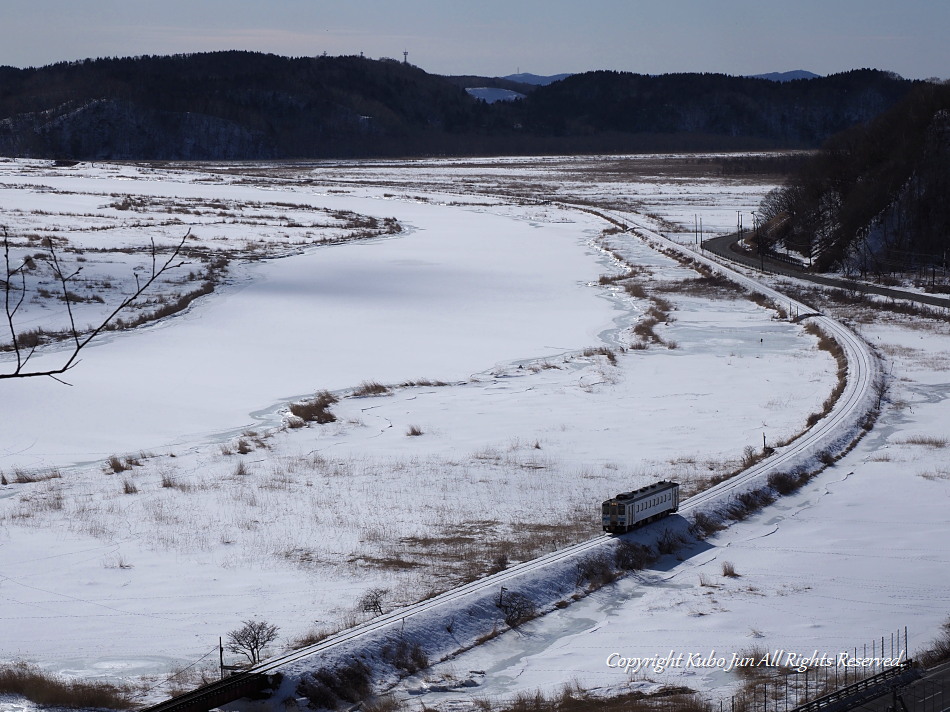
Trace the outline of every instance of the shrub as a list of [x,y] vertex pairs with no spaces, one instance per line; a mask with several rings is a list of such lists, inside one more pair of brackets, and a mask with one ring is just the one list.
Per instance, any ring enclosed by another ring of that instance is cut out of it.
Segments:
[[424,432],[420,427],[415,425],[411,425],[407,431],[406,436],[421,436]]
[[412,674],[429,666],[428,657],[418,642],[411,643],[405,639],[401,639],[393,645],[387,645],[382,648],[382,658],[398,669],[403,671],[407,674]]
[[918,659],[924,667],[930,667],[946,660],[950,660],[950,617],[941,626],[941,631],[936,639],[931,643],[929,648],[918,656]]
[[800,476],[785,472],[772,472],[768,477],[768,485],[777,491],[780,495],[787,495],[797,490],[804,483],[804,479]]
[[753,446],[746,446],[743,451],[742,464],[743,469],[747,469],[753,466],[761,459]]
[[315,675],[304,677],[298,687],[298,693],[310,700],[310,706],[318,709],[326,709],[330,710],[338,708],[339,700],[330,685],[322,679]]
[[521,624],[530,620],[537,616],[537,609],[535,603],[528,597],[516,591],[506,591],[501,595],[497,606],[503,611],[505,623],[511,627],[516,627]]
[[705,538],[716,532],[720,531],[725,528],[723,524],[714,518],[703,512],[698,512],[694,515],[691,529],[694,535],[700,538]]
[[605,552],[598,552],[583,558],[577,565],[576,581],[578,586],[587,585],[591,588],[598,588],[617,579],[617,574],[610,556]]
[[379,615],[383,614],[382,603],[384,598],[389,591],[388,589],[376,587],[367,590],[358,603],[358,605],[362,611]]
[[836,459],[835,455],[829,450],[823,450],[818,453],[818,458],[821,463],[827,466],[829,466],[835,463]]
[[337,695],[344,700],[356,703],[371,693],[371,672],[368,666],[361,661],[355,660],[343,666],[336,671],[337,687],[335,691]]
[[733,503],[728,508],[728,513],[730,517],[737,521],[742,521],[751,514],[774,502],[775,498],[768,490],[756,490],[754,491],[747,491],[735,496]]
[[509,558],[506,552],[501,552],[493,558],[489,571],[490,574],[498,573],[508,568],[509,563]]
[[681,536],[675,533],[671,529],[666,529],[660,538],[657,545],[659,553],[663,555],[673,554],[684,542]]
[[639,543],[622,540],[618,542],[614,552],[614,563],[617,569],[624,571],[640,571],[654,561],[653,551],[648,547]]
[[737,578],[741,576],[737,572],[733,563],[728,561],[723,561],[721,567],[722,565],[722,574],[724,577]]
[[325,390],[317,393],[313,399],[299,403],[294,403],[290,405],[290,410],[293,415],[307,422],[315,422],[319,424],[325,424],[337,421],[335,416],[330,412],[329,407],[338,402],[338,398],[329,392]]

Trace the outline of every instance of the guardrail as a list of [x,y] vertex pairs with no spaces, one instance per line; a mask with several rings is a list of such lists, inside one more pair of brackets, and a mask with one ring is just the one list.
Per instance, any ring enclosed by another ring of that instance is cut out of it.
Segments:
[[139,712],[204,712],[241,698],[255,695],[266,689],[276,686],[279,676],[250,672],[236,674],[185,693],[144,709]]
[[895,687],[903,686],[921,677],[921,673],[914,665],[912,661],[908,660],[894,667],[796,707],[792,712],[841,712],[852,709],[869,700],[879,697]]

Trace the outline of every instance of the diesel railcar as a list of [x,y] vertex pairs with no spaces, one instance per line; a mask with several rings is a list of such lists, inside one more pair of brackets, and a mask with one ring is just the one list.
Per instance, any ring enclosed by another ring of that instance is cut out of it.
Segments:
[[602,508],[603,531],[614,534],[623,533],[677,511],[679,503],[679,484],[671,481],[660,481],[651,485],[629,492],[619,494],[603,502]]

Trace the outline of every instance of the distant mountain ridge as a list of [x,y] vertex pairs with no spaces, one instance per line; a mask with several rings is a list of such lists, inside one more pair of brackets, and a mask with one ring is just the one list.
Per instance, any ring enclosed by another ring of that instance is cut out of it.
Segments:
[[753,78],[767,79],[771,81],[784,82],[802,79],[818,79],[820,75],[804,70],[793,70],[784,72],[774,72],[752,75]]
[[492,87],[467,87],[466,92],[470,95],[487,103],[493,103],[499,101],[511,101],[524,98],[526,95],[519,92],[508,89]]
[[[465,155],[815,148],[832,134],[876,116],[904,96],[914,84],[885,71],[860,70],[803,81],[777,82],[715,74],[677,74],[654,76],[605,71],[568,75],[544,85],[504,78],[442,77],[397,60],[373,60],[357,56],[288,58],[269,54],[232,51],[169,56],[87,60],[27,69],[0,67],[0,155],[81,159],[208,160],[430,155]],[[468,94],[470,88],[487,88],[524,95],[520,100],[488,103]],[[513,75],[530,81],[534,75]]]
[[507,75],[503,78],[524,84],[529,84],[539,86],[545,86],[557,81],[564,79],[573,75],[568,73],[544,76],[527,73],[517,73],[519,74]]

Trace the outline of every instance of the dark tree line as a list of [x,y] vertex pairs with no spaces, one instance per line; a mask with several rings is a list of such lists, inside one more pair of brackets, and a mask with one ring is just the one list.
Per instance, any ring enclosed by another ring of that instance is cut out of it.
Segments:
[[758,211],[765,224],[760,234],[772,244],[781,244],[814,259],[818,269],[841,267],[854,271],[882,273],[945,267],[950,236],[950,85],[920,84],[900,103],[867,124],[855,126],[832,137],[789,181],[785,187],[769,194]]
[[813,148],[836,132],[877,115],[903,97],[914,83],[882,71],[862,70],[821,78],[781,82],[712,74],[642,75],[618,72],[588,72],[527,91],[524,100],[486,104],[468,95],[463,88],[475,79],[434,76],[403,62],[355,57],[289,57],[237,51],[158,57],[106,58],[24,69],[0,67],[0,155],[87,159],[253,159],[421,155],[457,155],[784,148]]

